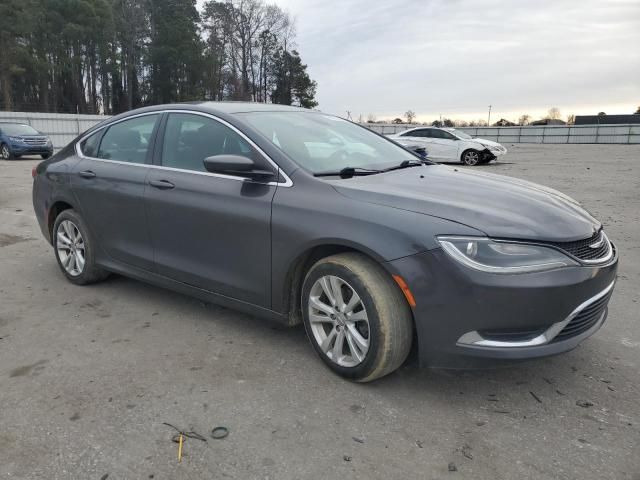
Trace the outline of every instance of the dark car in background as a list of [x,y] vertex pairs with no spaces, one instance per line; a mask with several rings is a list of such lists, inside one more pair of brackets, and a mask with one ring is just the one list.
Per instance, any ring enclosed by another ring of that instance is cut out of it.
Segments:
[[554,190],[522,180],[433,164],[382,136],[346,120],[318,112],[276,105],[207,102],[149,107],[119,115],[97,125],[34,170],[33,205],[42,232],[53,248],[58,264],[69,281],[81,285],[96,282],[115,272],[290,325],[303,323],[315,351],[334,372],[361,383],[386,375],[401,366],[414,346],[421,364],[436,367],[472,367],[552,355],[572,349],[603,326],[616,277],[618,254],[599,223],[574,200]]
[[17,159],[24,155],[39,155],[44,159],[49,158],[53,153],[53,145],[49,137],[39,132],[29,125],[17,123],[8,123],[0,122],[0,158],[6,160]]

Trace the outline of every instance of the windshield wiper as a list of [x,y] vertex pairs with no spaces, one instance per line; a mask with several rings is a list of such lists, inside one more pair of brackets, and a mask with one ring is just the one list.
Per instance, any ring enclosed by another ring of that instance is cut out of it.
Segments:
[[406,160],[397,165],[384,169],[383,172],[385,172],[402,169],[406,168],[422,166],[422,165],[426,165],[428,164],[419,160]]
[[384,172],[385,170],[369,169],[358,167],[346,167],[338,171],[319,172],[314,174],[315,177],[335,176],[339,176],[342,178],[349,178],[355,176],[359,176],[370,175]]

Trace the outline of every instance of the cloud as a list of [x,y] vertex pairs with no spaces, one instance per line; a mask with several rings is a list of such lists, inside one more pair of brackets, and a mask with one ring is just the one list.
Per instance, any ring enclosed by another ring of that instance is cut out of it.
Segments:
[[398,116],[408,109],[414,110],[424,119],[437,117],[441,114],[452,117],[485,116],[488,105],[493,104],[494,115],[507,117],[523,113],[539,114],[556,105],[565,113],[582,113],[619,108],[632,112],[640,101],[640,50],[632,45],[640,45],[640,1],[563,0],[512,1],[490,0],[276,0],[277,4],[290,12],[297,20],[297,42],[304,62],[308,64],[311,76],[318,82],[318,98],[321,110],[344,115],[347,109],[354,115],[373,113],[381,117]]

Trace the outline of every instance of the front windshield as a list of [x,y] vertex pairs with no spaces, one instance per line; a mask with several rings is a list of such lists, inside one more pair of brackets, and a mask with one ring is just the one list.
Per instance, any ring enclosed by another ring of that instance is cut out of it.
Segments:
[[314,173],[339,171],[347,167],[366,169],[382,169],[397,165],[406,160],[416,161],[416,156],[367,129],[337,117],[314,112],[253,112],[240,114],[244,120],[279,148],[288,156],[304,168]]
[[39,133],[29,125],[15,124],[0,124],[0,130],[1,130],[8,135],[38,135]]
[[460,130],[454,129],[449,131],[461,139],[471,139],[473,138],[469,135]]

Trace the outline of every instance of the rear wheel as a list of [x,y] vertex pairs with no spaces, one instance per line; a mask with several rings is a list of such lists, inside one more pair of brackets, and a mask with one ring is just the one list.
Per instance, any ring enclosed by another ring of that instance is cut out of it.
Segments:
[[104,279],[108,276],[107,272],[96,266],[93,241],[80,215],[72,209],[68,209],[59,214],[54,224],[53,231],[53,246],[59,266],[69,281],[79,285],[94,283]]
[[412,318],[410,309],[400,290],[383,268],[365,256],[357,253],[346,253],[328,257],[317,262],[308,272],[303,285],[302,300],[303,316],[306,332],[314,348],[326,365],[340,375],[351,380],[367,382],[391,373],[403,364],[409,353],[412,340]]
[[0,147],[0,157],[4,160],[8,160],[12,159],[12,154],[8,146],[8,145],[3,143]]
[[469,149],[464,151],[461,157],[461,162],[468,166],[475,166],[481,163],[481,156],[479,151],[473,149]]

